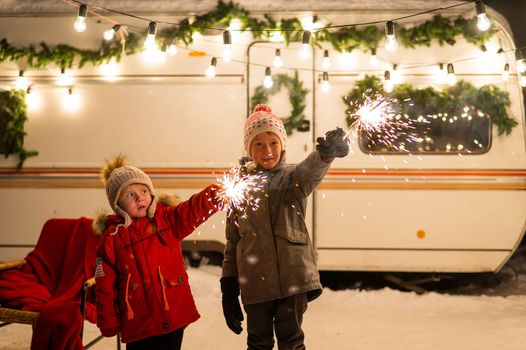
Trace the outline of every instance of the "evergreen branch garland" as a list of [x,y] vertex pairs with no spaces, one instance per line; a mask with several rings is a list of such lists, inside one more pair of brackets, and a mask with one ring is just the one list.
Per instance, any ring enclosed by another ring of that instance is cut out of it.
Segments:
[[[187,46],[193,42],[192,35],[196,31],[205,34],[218,34],[216,28],[225,28],[233,18],[237,18],[242,22],[241,31],[251,30],[253,38],[259,40],[269,40],[274,31],[281,31],[287,45],[294,41],[300,41],[303,30],[301,23],[297,18],[282,19],[279,23],[267,14],[261,19],[252,18],[249,12],[236,3],[219,0],[216,9],[199,16],[191,24],[188,18],[181,20],[177,25],[158,31],[157,40],[162,44],[183,44]],[[0,61],[15,61],[25,58],[29,67],[42,68],[54,63],[58,67],[70,68],[76,64],[80,68],[87,63],[97,66],[114,58],[118,61],[123,53],[119,40],[115,39],[109,43],[103,42],[99,50],[85,50],[62,44],[51,47],[42,42],[37,49],[33,45],[18,48],[12,45],[4,38],[0,42]],[[402,46],[409,48],[420,46],[429,46],[435,39],[441,46],[445,43],[453,46],[458,37],[463,36],[465,40],[474,45],[481,46],[497,32],[493,28],[486,32],[482,33],[476,29],[476,18],[466,19],[462,17],[451,19],[436,14],[432,19],[411,27],[397,26],[397,36]],[[371,25],[357,27],[353,26],[336,29],[326,28],[314,31],[311,42],[315,47],[322,47],[322,43],[329,43],[338,53],[358,48],[366,52],[378,47],[384,38],[383,28]],[[131,33],[126,40],[125,54],[130,55],[142,50],[140,36]]]
[[6,158],[12,154],[17,154],[19,158],[19,162],[17,166],[17,171],[22,168],[23,164],[27,158],[38,155],[38,151],[29,151],[24,148],[24,138],[26,134],[24,130],[24,125],[27,120],[26,111],[25,90],[14,90],[0,91],[0,129],[3,143],[5,146],[4,152]]
[[256,105],[261,103],[268,104],[269,97],[279,92],[284,87],[289,91],[289,99],[292,109],[290,115],[286,118],[283,119],[284,126],[288,135],[292,134],[293,131],[302,125],[305,118],[304,112],[306,105],[305,98],[309,91],[308,89],[304,88],[303,83],[298,77],[298,73],[296,70],[293,78],[286,74],[279,74],[273,75],[273,86],[269,89],[268,89],[261,85],[256,88],[251,99],[251,110],[253,110]]
[[[346,115],[346,122],[349,127],[354,121],[356,117],[349,117],[354,115],[359,107],[364,103],[366,95],[373,95],[377,93],[392,97],[400,102],[397,109],[402,114],[406,114],[415,119],[420,115],[435,115],[439,113],[460,116],[466,106],[471,106],[476,110],[490,116],[492,124],[497,127],[498,135],[504,134],[509,135],[518,122],[508,116],[506,108],[510,106],[509,94],[493,85],[486,85],[479,88],[465,81],[460,81],[455,85],[438,91],[431,87],[420,89],[408,84],[402,84],[396,85],[393,92],[388,94],[383,89],[380,78],[373,76],[367,76],[362,80],[358,81],[355,87],[342,99],[347,106]],[[412,100],[411,104],[402,102]]]

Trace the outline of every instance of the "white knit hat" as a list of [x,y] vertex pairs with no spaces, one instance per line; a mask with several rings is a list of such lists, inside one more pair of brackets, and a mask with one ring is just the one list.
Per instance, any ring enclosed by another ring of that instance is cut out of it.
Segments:
[[134,166],[125,165],[126,161],[122,156],[118,156],[107,163],[102,171],[103,180],[105,181],[106,193],[110,206],[115,212],[117,214],[125,219],[124,226],[128,227],[132,221],[129,215],[118,205],[118,201],[121,191],[127,186],[133,184],[144,184],[148,189],[152,197],[152,202],[147,210],[147,216],[152,219],[155,213],[157,200],[154,191],[153,185],[149,176],[140,169]]
[[269,106],[264,104],[257,104],[254,109],[253,112],[245,122],[244,131],[244,145],[248,155],[250,155],[250,148],[252,140],[259,134],[263,132],[271,132],[277,135],[281,142],[282,150],[285,150],[287,137],[284,125],[280,117],[274,114]]

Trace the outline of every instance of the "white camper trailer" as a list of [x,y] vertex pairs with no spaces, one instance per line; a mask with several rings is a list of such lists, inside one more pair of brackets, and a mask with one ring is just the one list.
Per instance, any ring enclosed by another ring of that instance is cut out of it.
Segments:
[[[290,134],[287,146],[287,162],[300,162],[315,146],[316,137],[337,126],[347,128],[343,97],[366,75],[382,77],[395,63],[400,80],[418,87],[438,86],[433,80],[439,63],[454,62],[456,77],[479,87],[490,83],[509,94],[508,115],[519,124],[507,135],[498,135],[497,129],[486,117],[486,122],[457,134],[437,134],[434,147],[384,151],[368,148],[366,139],[353,133],[352,150],[348,157],[335,160],[327,176],[311,198],[306,216],[321,270],[432,272],[477,272],[498,271],[512,255],[523,238],[526,219],[526,156],[523,93],[513,64],[508,81],[500,79],[505,62],[514,62],[514,44],[507,23],[499,14],[487,9],[497,32],[485,46],[489,54],[483,55],[478,47],[459,38],[454,46],[435,43],[410,49],[400,47],[395,54],[378,47],[379,66],[370,66],[371,52],[338,53],[329,47],[313,48],[309,60],[297,58],[300,44],[254,40],[249,33],[233,33],[233,61],[227,64],[220,59],[222,36],[217,33],[207,33],[162,62],[149,63],[142,53],[123,57],[115,75],[105,76],[100,70],[112,67],[88,65],[66,71],[75,81],[66,87],[55,84],[61,68],[25,69],[25,75],[32,81],[34,93],[40,93],[40,106],[29,105],[25,149],[38,151],[40,155],[27,159],[21,171],[16,170],[18,159],[13,156],[0,160],[0,261],[23,257],[35,244],[43,222],[52,217],[94,216],[98,209],[108,206],[98,172],[104,160],[124,152],[133,164],[142,167],[151,176],[158,192],[170,192],[185,198],[214,181],[243,155],[242,130],[255,89],[261,84],[278,48],[285,66],[271,69],[273,74],[297,75],[307,90],[304,127]],[[49,45],[65,44],[86,49],[98,48],[107,23],[90,17],[86,32],[78,34],[72,29],[76,8],[67,13],[62,3],[60,12],[51,5],[43,16],[35,9],[3,9],[0,32],[11,43],[23,46],[44,42]],[[303,12],[295,2],[271,2],[282,7],[266,9],[262,3],[238,1],[256,16],[272,15],[275,19],[316,15],[334,24],[365,23],[399,18],[458,1],[387,1],[377,5],[330,1],[331,6],[312,3],[311,12]],[[184,249],[195,257],[220,255],[223,249],[225,212],[216,214],[185,240]],[[191,12],[211,10],[215,3],[205,2],[200,9],[173,7],[161,1],[150,2],[156,6],[130,1],[127,13],[144,13],[144,17],[173,23],[189,16]],[[1,86],[11,87],[25,62],[1,61]],[[274,112],[285,117],[292,113],[287,89],[269,96]],[[331,60],[329,93],[322,92],[324,48],[329,50]],[[441,16],[476,16],[472,4],[440,11]],[[110,13],[104,15],[117,22],[147,28],[144,21]],[[411,26],[432,18],[432,13],[400,21],[400,25]],[[213,56],[217,58],[216,77],[209,80],[204,74]],[[482,137],[477,151],[461,144],[475,135]],[[76,105],[64,105],[73,96],[77,96]]]

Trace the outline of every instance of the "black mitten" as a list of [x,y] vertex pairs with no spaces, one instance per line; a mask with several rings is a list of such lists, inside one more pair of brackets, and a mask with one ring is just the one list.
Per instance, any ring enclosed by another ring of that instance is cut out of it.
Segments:
[[236,277],[224,277],[220,279],[222,296],[222,304],[223,312],[227,325],[234,333],[239,334],[242,332],[242,328],[241,323],[244,319],[240,304],[238,296],[240,295],[239,284]]
[[324,137],[317,137],[317,143],[316,148],[324,159],[337,157],[340,158],[347,156],[349,152],[349,145],[348,140],[343,129],[337,127],[336,129],[326,132]]

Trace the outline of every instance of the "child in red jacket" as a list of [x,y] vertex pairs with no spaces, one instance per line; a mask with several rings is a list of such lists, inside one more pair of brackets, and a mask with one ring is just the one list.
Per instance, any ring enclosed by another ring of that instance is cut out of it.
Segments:
[[171,207],[158,203],[151,180],[142,170],[133,166],[126,166],[124,158],[120,156],[106,164],[102,172],[109,204],[116,214],[105,217],[104,230],[97,249],[96,298],[98,318],[97,324],[103,335],[109,337],[120,334],[128,350],[139,349],[180,349],[185,326],[200,318],[191,293],[182,255],[180,241],[218,210],[219,205],[216,193],[220,188],[216,185],[211,185],[180,204]]

